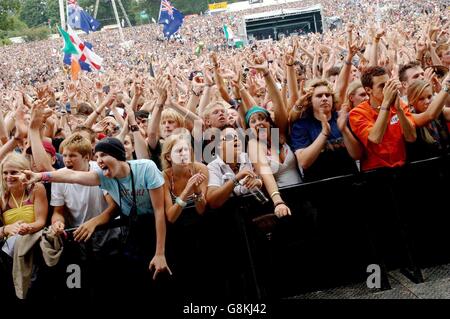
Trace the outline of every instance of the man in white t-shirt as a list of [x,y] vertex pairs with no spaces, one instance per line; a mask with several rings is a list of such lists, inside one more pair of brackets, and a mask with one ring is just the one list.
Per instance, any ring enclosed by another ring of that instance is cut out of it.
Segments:
[[[100,225],[105,224],[112,218],[118,207],[112,198],[107,192],[102,190],[97,186],[85,186],[77,184],[61,183],[52,183],[50,206],[54,206],[54,212],[52,216],[52,228],[57,234],[62,233],[64,229],[77,228],[74,232],[74,239],[77,241],[86,241],[90,239],[96,228]],[[72,135],[63,142],[61,146],[63,149],[63,158],[66,169],[71,169],[77,171],[92,171],[99,169],[97,163],[89,161],[92,154],[92,147],[90,141],[76,133]]]

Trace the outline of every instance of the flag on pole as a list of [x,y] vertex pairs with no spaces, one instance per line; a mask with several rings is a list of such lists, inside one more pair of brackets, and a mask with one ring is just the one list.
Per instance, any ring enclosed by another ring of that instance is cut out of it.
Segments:
[[183,23],[184,15],[177,9],[167,0],[162,0],[160,8],[160,14],[158,23],[164,25],[163,29],[164,37],[169,38],[175,33],[179,30]]
[[234,39],[234,34],[232,30],[229,26],[225,25],[223,25],[223,29],[226,40],[229,41]]
[[[91,66],[87,63],[80,60],[78,60],[81,70],[89,72],[93,71],[92,70]],[[63,60],[64,64],[69,65],[71,65],[72,61],[72,54],[64,53],[64,57]],[[93,48],[92,44],[88,42],[84,42],[87,48],[88,48],[91,50],[93,50]]]
[[72,80],[77,81],[79,77],[79,73],[81,70],[81,68],[77,58],[76,57],[72,57],[71,64],[71,76]]
[[73,30],[72,30],[69,25],[67,33],[58,26],[58,29],[64,40],[64,45],[63,52],[66,54],[70,54],[77,59],[81,67],[83,62],[88,65],[95,70],[100,71],[102,66],[103,59],[96,54],[91,50],[92,45],[90,49],[87,44],[83,42]]
[[85,33],[93,32],[99,30],[100,26],[100,22],[95,19],[91,16],[82,8],[78,4],[76,0],[68,0],[68,23],[72,28],[77,29],[82,29]]

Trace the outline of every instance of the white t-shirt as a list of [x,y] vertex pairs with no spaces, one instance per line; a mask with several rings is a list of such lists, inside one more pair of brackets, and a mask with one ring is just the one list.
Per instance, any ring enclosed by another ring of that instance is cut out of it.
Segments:
[[[218,155],[215,160],[208,164],[207,167],[209,172],[209,176],[208,187],[213,186],[220,187],[225,184],[228,180],[228,176],[236,177],[233,171],[228,164],[226,164]],[[239,172],[246,169],[253,171],[253,167],[249,159],[248,154],[243,152],[239,156],[239,161],[240,165]],[[234,187],[233,193],[238,196],[246,194],[249,192],[247,188],[241,185]]]
[[[85,186],[76,184],[62,183],[52,183],[51,188],[51,197],[50,206],[67,206],[67,214],[64,215],[65,219],[65,226],[68,228],[77,227],[94,217],[100,215],[108,206],[104,196],[107,192],[102,190],[97,186]],[[90,170],[99,169],[97,163],[90,161]]]

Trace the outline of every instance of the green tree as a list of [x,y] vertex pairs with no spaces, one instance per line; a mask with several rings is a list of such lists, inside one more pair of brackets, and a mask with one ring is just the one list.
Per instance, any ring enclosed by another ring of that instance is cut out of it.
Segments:
[[19,1],[15,0],[0,0],[0,30],[7,30],[11,28],[11,24],[12,20],[9,18],[19,9],[20,5]]
[[20,12],[20,16],[21,20],[25,22],[29,27],[34,27],[42,25],[48,22],[48,7],[47,3],[52,1],[40,0],[25,0],[22,4]]

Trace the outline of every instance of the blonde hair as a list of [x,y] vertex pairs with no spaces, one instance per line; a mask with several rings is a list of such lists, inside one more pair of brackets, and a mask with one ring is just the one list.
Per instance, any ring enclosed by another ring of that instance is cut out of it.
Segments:
[[167,120],[171,120],[175,121],[178,125],[178,127],[184,127],[184,124],[185,122],[181,114],[180,114],[176,111],[172,109],[164,109],[161,114],[161,116],[160,125],[162,126],[163,121]]
[[[19,170],[31,170],[31,166],[29,160],[23,155],[19,153],[15,152],[11,152],[1,161],[0,166],[0,172],[1,176],[0,181],[0,198],[2,199],[3,205],[5,204],[9,195],[9,191],[7,187],[6,183],[3,177],[4,166],[8,163],[15,167]],[[29,192],[30,187],[27,187],[26,191]]]
[[163,170],[165,170],[171,167],[172,167],[172,162],[167,159],[171,157],[170,156],[171,152],[174,146],[180,141],[184,140],[189,146],[191,154],[191,161],[193,164],[194,160],[194,155],[191,144],[191,136],[187,130],[186,131],[188,132],[177,133],[179,134],[173,134],[170,136],[164,141],[161,153],[160,158],[162,164]]
[[408,88],[407,93],[408,101],[410,105],[414,106],[414,104],[416,104],[419,99],[421,95],[427,87],[431,88],[431,86],[428,81],[420,80],[415,80]]
[[[422,94],[427,88],[432,88],[428,81],[420,80],[415,80],[408,88],[407,93],[408,101],[411,106],[417,111],[414,105],[418,102],[419,99]],[[428,144],[434,144],[435,140],[432,136],[427,127],[417,127],[417,133],[422,139],[424,141]]]
[[[355,94],[356,90],[363,87],[363,86],[360,80],[356,80],[352,82],[351,82],[348,87],[345,96],[345,103],[349,103],[350,105],[350,96]],[[354,105],[351,105],[351,107],[354,107]]]
[[216,101],[207,105],[203,111],[202,115],[200,116],[204,119],[208,119],[213,109],[217,106],[222,106],[226,113],[227,111],[227,110],[230,106],[229,104],[223,101]]
[[92,153],[92,146],[91,142],[80,134],[78,133],[74,133],[67,138],[61,143],[60,148],[60,153],[63,153],[65,147],[66,148],[72,150],[72,151],[80,153],[83,157],[87,156],[91,157]]

